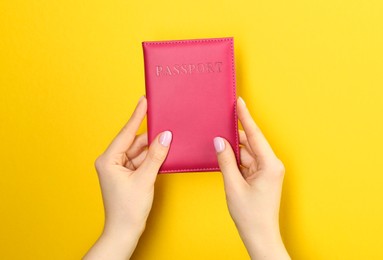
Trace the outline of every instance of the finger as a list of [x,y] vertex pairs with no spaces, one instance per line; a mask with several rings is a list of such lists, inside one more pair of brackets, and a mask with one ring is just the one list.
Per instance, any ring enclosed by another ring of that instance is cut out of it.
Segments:
[[114,154],[119,153],[125,153],[128,149],[132,143],[136,135],[136,133],[140,125],[146,114],[147,108],[147,102],[146,97],[142,96],[139,101],[132,115],[129,120],[114,139],[111,144],[107,147],[106,153],[110,153]]
[[234,153],[230,144],[227,140],[221,137],[214,137],[214,145],[216,152],[219,166],[223,176],[225,187],[229,188],[234,187],[238,185],[244,185],[245,183],[240,171],[239,171]]
[[241,165],[247,168],[249,168],[252,162],[254,162],[255,159],[251,156],[246,147],[240,147],[240,161]]
[[138,169],[144,160],[147,154],[148,150],[144,149],[141,153],[137,155],[133,158],[126,162],[125,167],[126,167],[134,171]]
[[148,144],[148,137],[146,132],[137,136],[136,136],[132,144],[126,153],[128,158],[132,160],[134,158],[140,154],[145,149]]
[[239,130],[239,132],[240,144],[244,146],[250,154],[251,156],[255,157],[254,153],[252,151],[247,139],[245,132],[243,130]]
[[250,174],[250,169],[242,166],[241,165],[240,170],[242,175],[245,180],[249,177],[251,173]]
[[253,153],[258,157],[267,159],[265,158],[276,157],[271,147],[262,133],[260,129],[256,124],[252,118],[249,111],[244,103],[243,99],[239,98],[238,97],[237,104],[238,117],[243,127],[246,134],[247,139]]
[[148,150],[145,150],[143,151],[136,157],[132,159],[133,164],[135,165],[136,169],[139,168],[146,157],[148,152]]
[[165,131],[156,136],[156,137],[152,142],[149,148],[145,158],[139,168],[140,174],[144,176],[147,181],[154,181],[162,164],[165,160],[167,156],[172,138],[172,133],[169,131]]

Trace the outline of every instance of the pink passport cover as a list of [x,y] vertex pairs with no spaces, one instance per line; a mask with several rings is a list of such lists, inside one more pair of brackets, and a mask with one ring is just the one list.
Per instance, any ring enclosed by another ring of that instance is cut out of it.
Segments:
[[144,55],[146,94],[148,105],[147,117],[148,139],[149,145],[160,132],[167,130],[172,131],[173,137],[168,155],[160,169],[160,173],[212,171],[220,171],[213,142],[214,137],[218,136],[226,138],[230,143],[234,151],[239,166],[238,132],[236,106],[236,88],[233,37],[227,38],[218,38],[163,41],[147,41],[142,43]]

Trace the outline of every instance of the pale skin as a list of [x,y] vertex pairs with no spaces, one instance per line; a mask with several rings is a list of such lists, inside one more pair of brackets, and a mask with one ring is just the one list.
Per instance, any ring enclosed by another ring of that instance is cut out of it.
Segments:
[[[159,169],[166,157],[170,147],[172,136],[170,132],[166,131],[157,135],[149,147],[146,133],[137,135],[137,131],[147,112],[147,101],[145,97],[141,97],[130,119],[108,147],[105,152],[96,159],[95,164],[101,188],[105,212],[105,222],[103,232],[95,243],[86,254],[83,259],[130,259],[145,228],[146,222],[152,206],[154,191],[154,185]],[[282,240],[279,229],[279,209],[283,180],[285,172],[283,164],[275,154],[261,131],[252,118],[243,100],[240,97],[237,101],[237,108],[238,118],[244,129],[239,131],[240,141],[240,159],[241,165],[238,169],[232,148],[225,138],[217,137],[213,141],[224,182],[228,209],[251,259],[290,259]]]

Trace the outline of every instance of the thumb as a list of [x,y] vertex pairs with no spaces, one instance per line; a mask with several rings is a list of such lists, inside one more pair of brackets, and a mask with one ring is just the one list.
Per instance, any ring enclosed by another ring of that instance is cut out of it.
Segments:
[[139,168],[145,175],[156,176],[162,164],[165,160],[167,156],[170,146],[172,139],[172,133],[169,131],[165,131],[156,136],[156,137],[151,143],[149,147],[148,152],[144,160]]
[[230,187],[233,185],[244,183],[245,181],[237,165],[236,159],[232,148],[229,142],[225,139],[221,137],[214,137],[214,145],[217,155],[219,166],[223,175],[224,183],[226,187]]

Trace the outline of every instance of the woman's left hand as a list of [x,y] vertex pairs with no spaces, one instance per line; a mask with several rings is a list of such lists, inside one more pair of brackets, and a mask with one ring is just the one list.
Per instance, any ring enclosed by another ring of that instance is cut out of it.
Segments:
[[95,164],[101,188],[105,212],[105,223],[103,233],[95,244],[83,259],[126,259],[131,256],[137,244],[138,240],[145,228],[147,218],[152,206],[154,191],[154,184],[159,170],[167,155],[172,138],[171,131],[165,131],[156,136],[148,149],[148,143],[147,134],[135,135],[139,127],[147,112],[147,99],[143,96],[139,101],[134,112],[128,122],[112,142],[103,154],[96,159]]

